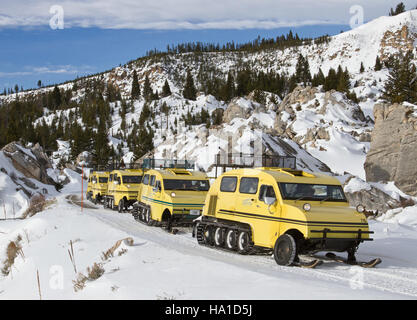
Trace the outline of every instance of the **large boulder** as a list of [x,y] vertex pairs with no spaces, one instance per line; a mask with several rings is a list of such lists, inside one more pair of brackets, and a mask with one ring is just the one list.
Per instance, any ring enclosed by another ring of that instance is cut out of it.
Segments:
[[230,123],[233,119],[238,118],[248,119],[252,113],[255,108],[255,107],[252,101],[244,99],[245,98],[234,98],[229,104],[223,114],[223,122],[226,123]]
[[37,180],[45,184],[57,185],[55,181],[49,176],[47,172],[52,166],[47,156],[43,151],[42,147],[38,143],[30,149],[25,148],[16,142],[12,142],[4,146],[2,150],[6,156],[10,158],[15,169],[19,171],[27,178],[32,178]]
[[376,104],[374,108],[375,123],[375,127],[371,135],[371,146],[364,165],[367,181],[375,182],[384,181],[382,182],[394,181],[397,187],[404,192],[414,196],[417,194],[417,107],[409,104]]
[[350,176],[343,184],[344,190],[347,198],[351,206],[355,207],[358,205],[363,205],[367,211],[371,211],[376,212],[380,214],[384,213],[392,209],[401,207],[406,204],[409,199],[402,198],[400,195],[397,199],[378,188],[354,176]]

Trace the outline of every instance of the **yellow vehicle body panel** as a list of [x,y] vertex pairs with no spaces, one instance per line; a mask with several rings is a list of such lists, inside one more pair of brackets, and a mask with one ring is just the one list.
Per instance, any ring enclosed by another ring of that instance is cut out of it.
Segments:
[[114,201],[114,205],[118,205],[121,199],[125,200],[123,201],[133,202],[137,200],[139,192],[141,188],[141,183],[124,182],[124,177],[128,179],[131,177],[138,177],[142,178],[143,174],[143,170],[139,169],[131,170],[114,170],[110,172],[109,176],[109,180],[107,192],[107,196],[111,197]]
[[[91,190],[92,198],[95,199],[98,197],[101,197],[107,195],[108,184],[109,172],[102,172],[96,171],[98,172],[94,172],[91,176]],[[100,180],[104,178],[105,178],[107,182],[102,181],[101,183]]]
[[[365,216],[349,206],[348,202],[293,200],[284,200],[281,194],[279,183],[341,186],[340,182],[335,178],[319,173],[312,174],[300,171],[287,169],[260,168],[256,169],[239,169],[226,172],[215,181],[207,194],[203,211],[203,216],[237,222],[250,226],[254,245],[269,248],[273,248],[278,238],[287,232],[298,231],[306,240],[335,239],[357,239],[360,232],[360,239],[369,239],[369,227]],[[258,178],[257,190],[253,194],[241,193],[239,189],[242,178]],[[260,199],[260,192],[261,186],[272,186],[277,199],[274,204],[268,205]],[[238,181],[234,192],[223,192],[220,188],[223,177],[236,177]],[[303,207],[307,203],[312,207],[307,212]]]
[[169,169],[161,170],[151,169],[146,172],[142,181],[141,190],[139,194],[138,201],[143,205],[150,207],[151,211],[151,219],[161,222],[164,218],[164,214],[175,215],[177,218],[191,221],[201,215],[202,210],[207,191],[181,190],[166,190],[164,182],[165,180],[205,181],[209,187],[208,177],[205,173],[194,171],[189,171],[182,169]]
[[94,173],[95,172],[92,172],[89,174],[87,187],[86,194],[87,196],[91,191],[92,193],[92,177]]

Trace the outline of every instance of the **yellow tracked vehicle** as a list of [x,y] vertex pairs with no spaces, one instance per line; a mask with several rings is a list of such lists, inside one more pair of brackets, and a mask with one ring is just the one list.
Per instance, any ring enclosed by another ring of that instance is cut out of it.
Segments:
[[102,201],[107,194],[108,184],[109,172],[104,172],[96,171],[91,174],[89,178],[89,185],[87,188],[87,193],[89,192],[88,189],[90,185],[90,178],[91,180],[91,185],[90,198],[93,203],[97,204],[97,203]]
[[132,204],[136,202],[141,187],[141,183],[143,174],[143,170],[139,169],[129,169],[125,170],[114,170],[110,172],[109,177],[109,181],[108,185],[107,194],[104,199],[104,206],[112,209],[116,209],[120,212],[126,211]]
[[254,169],[237,169],[225,173],[217,179],[211,187],[206,198],[202,216],[195,221],[193,232],[200,244],[224,248],[246,254],[258,251],[273,251],[276,262],[280,265],[300,265],[299,255],[311,254],[322,251],[348,252],[348,259],[344,262],[355,263],[355,253],[360,243],[371,240],[368,224],[362,208],[351,208],[347,201],[340,182],[332,177],[317,173],[312,174],[298,170],[262,167]]
[[141,185],[141,191],[139,194],[138,201],[134,206],[132,213],[135,219],[150,225],[160,225],[166,227],[168,231],[174,226],[181,226],[192,225],[194,219],[200,216],[209,187],[209,180],[205,173],[177,168],[169,168],[171,169],[157,170],[152,169],[145,172]]
[[86,192],[86,196],[87,200],[92,200],[92,179],[94,172],[93,170],[92,172],[90,172],[88,179],[88,183]]

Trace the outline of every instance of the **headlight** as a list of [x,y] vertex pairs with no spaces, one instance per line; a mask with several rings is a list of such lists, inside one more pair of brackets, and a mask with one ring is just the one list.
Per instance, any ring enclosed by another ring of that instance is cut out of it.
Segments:
[[310,211],[311,209],[311,205],[308,203],[306,203],[303,205],[303,209],[306,211]]
[[356,211],[359,213],[363,213],[365,211],[365,207],[363,205],[359,205],[356,207]]
[[172,192],[171,195],[171,197],[175,197],[176,196],[175,192]]

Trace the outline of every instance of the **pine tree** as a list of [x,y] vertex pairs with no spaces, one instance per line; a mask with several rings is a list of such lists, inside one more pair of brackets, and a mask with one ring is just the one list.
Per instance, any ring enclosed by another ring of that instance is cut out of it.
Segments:
[[52,92],[52,105],[54,110],[58,108],[60,105],[62,101],[61,100],[61,93],[58,87],[56,86],[55,86]]
[[312,85],[316,87],[322,85],[324,85],[326,77],[324,76],[323,72],[320,67],[318,74],[315,75],[312,80]]
[[324,86],[324,90],[327,91],[329,91],[337,88],[338,80],[338,76],[336,72],[333,68],[330,68],[328,75],[325,80]]
[[296,67],[295,80],[297,83],[301,83],[301,82],[306,84],[311,82],[312,78],[311,75],[308,61],[304,56],[300,54],[297,63]]
[[111,150],[109,144],[107,132],[106,128],[105,123],[101,118],[100,120],[97,132],[94,137],[94,143],[93,160],[96,164],[100,165],[104,165],[107,163],[110,156]]
[[375,71],[379,71],[382,70],[382,64],[380,60],[379,56],[377,56],[375,65],[374,69]]
[[392,60],[390,63],[390,70],[388,79],[386,82],[384,92],[384,98],[393,103],[401,103],[406,101],[412,103],[417,102],[417,73],[416,68],[412,61],[414,56],[410,50],[406,55],[400,55]]
[[403,2],[400,2],[396,7],[395,11],[394,9],[393,11],[392,7],[389,13],[389,16],[395,16],[400,14],[406,11],[405,8],[405,6]]
[[183,97],[190,100],[196,100],[196,97],[197,91],[194,85],[194,82],[193,77],[189,69],[187,73],[186,81],[183,92]]
[[[350,86],[350,77],[349,73],[347,69],[345,69],[345,71],[339,71],[338,76],[338,83],[336,89],[337,91],[342,92],[349,92]],[[340,69],[341,70],[341,66]]]
[[169,84],[167,80],[166,79],[163,87],[162,90],[162,96],[165,97],[170,96],[172,94],[171,91]]
[[149,101],[152,97],[153,92],[151,86],[150,81],[148,76],[146,76],[145,79],[143,91],[143,95],[146,100]]
[[137,75],[136,70],[134,70],[133,75],[132,85],[131,94],[131,98],[134,100],[139,98],[140,94],[140,88],[138,80],[138,76]]
[[366,70],[365,69],[363,62],[361,62],[360,71],[360,73],[362,73]]

